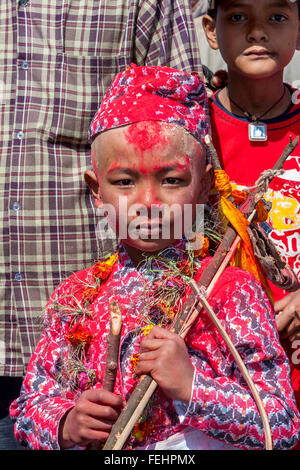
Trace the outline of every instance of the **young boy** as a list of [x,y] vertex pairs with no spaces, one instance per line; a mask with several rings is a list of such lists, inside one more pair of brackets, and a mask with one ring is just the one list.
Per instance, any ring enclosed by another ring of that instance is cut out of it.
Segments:
[[[194,252],[184,239],[177,240],[178,224],[184,226],[185,209],[189,207],[195,217],[197,205],[206,203],[212,180],[203,140],[208,131],[205,90],[199,77],[164,67],[132,67],[116,77],[91,125],[92,153],[94,172],[88,170],[85,175],[98,207],[104,207],[118,236],[123,233],[118,252],[88,269],[75,274],[60,285],[51,297],[45,311],[45,329],[29,365],[20,396],[11,406],[11,416],[16,421],[15,435],[24,445],[36,449],[60,449],[86,447],[93,441],[105,442],[112,427],[141,374],[150,374],[160,386],[128,441],[132,449],[264,449],[264,435],[261,418],[251,394],[225,343],[206,314],[202,313],[184,340],[167,329],[174,317],[182,307],[187,290],[187,279],[200,277],[210,258],[201,258],[205,250]],[[290,383],[288,361],[279,343],[270,303],[259,283],[247,272],[229,267],[222,276],[209,300],[218,317],[240,353],[259,391],[270,420],[274,447],[278,449],[291,448],[299,438],[299,420]],[[103,388],[110,318],[109,308],[112,300],[119,306],[123,320],[119,360],[114,393]],[[161,218],[154,210],[178,207]],[[164,237],[166,225],[170,226],[169,235]]]
[[[299,93],[283,81],[284,68],[291,60],[296,49],[300,49],[300,5],[298,1],[284,0],[277,2],[270,0],[220,0],[210,2],[209,14],[204,17],[203,24],[209,44],[214,49],[219,49],[227,65],[228,71],[228,85],[220,91],[216,92],[210,101],[210,110],[213,140],[223,166],[231,180],[241,186],[252,187],[264,170],[271,169],[289,141],[300,134],[300,106]],[[284,165],[284,172],[272,180],[265,198],[272,203],[269,222],[266,226],[268,234],[283,257],[300,277],[300,155],[298,146]],[[293,364],[292,376],[294,388],[297,393],[300,407],[300,384],[299,355],[295,349],[299,346],[300,328],[300,290],[287,295],[284,291],[272,286],[272,290],[275,302],[276,322],[282,338],[288,338],[287,348],[294,348],[290,352]]]

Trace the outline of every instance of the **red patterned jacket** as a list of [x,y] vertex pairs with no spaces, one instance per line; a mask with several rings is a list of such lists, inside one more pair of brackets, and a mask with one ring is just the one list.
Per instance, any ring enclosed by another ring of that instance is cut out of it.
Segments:
[[[188,426],[196,428],[213,438],[242,449],[264,449],[264,437],[262,421],[250,392],[226,345],[205,312],[202,312],[186,339],[187,346],[195,371],[191,400],[185,411],[184,419],[180,421],[173,403],[158,389],[151,407],[150,415],[155,431],[149,434],[143,444],[164,440]],[[296,444],[300,436],[300,423],[290,381],[288,360],[280,344],[269,300],[256,280],[248,273],[236,268],[229,267],[222,275],[209,299],[210,303],[240,354],[258,389],[269,417],[275,449],[289,449]],[[76,308],[81,301],[83,289],[92,282],[93,267],[74,274],[56,289],[48,302],[45,312],[45,327],[28,367],[20,397],[12,403],[10,411],[15,424],[15,437],[26,446],[35,449],[59,449],[58,434],[60,420],[75,403],[82,389],[86,388],[88,381],[77,382],[78,388],[74,390],[74,380],[63,380],[62,368],[68,361],[69,346],[65,336],[69,328],[72,315],[65,307]],[[110,276],[101,287],[100,293],[87,308],[92,315],[85,320],[94,336],[84,358],[84,371],[93,371],[94,379],[89,385],[100,388],[104,372],[109,328],[109,303],[112,298],[119,304],[123,317],[123,324],[120,354],[120,366],[117,376],[115,392],[121,394],[127,399],[136,383],[130,360],[138,351],[140,341],[141,314],[145,309],[145,299],[141,295],[145,290],[145,281],[154,282],[146,268],[136,269],[125,251],[121,246],[119,257]],[[197,278],[209,261],[206,257],[196,275]],[[169,256],[179,260],[181,255],[174,249]],[[132,439],[132,448],[142,443]],[[57,302],[63,304],[64,308],[57,307]]]

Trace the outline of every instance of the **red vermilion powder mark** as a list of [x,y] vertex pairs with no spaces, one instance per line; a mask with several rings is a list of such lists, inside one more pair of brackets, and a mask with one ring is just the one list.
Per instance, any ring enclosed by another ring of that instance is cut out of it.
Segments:
[[153,165],[153,170],[158,172],[161,171],[165,170],[167,168],[172,168],[176,169],[180,171],[187,171],[190,169],[190,165],[191,157],[185,154],[181,154],[183,155],[178,155],[178,160],[170,161],[169,162],[165,164],[161,164]]
[[161,123],[153,121],[154,122],[140,122],[136,124],[133,124],[127,128],[126,137],[128,143],[134,145],[136,150],[142,153],[148,150],[152,150],[159,145],[164,146],[168,144],[168,137],[162,131],[161,127]]

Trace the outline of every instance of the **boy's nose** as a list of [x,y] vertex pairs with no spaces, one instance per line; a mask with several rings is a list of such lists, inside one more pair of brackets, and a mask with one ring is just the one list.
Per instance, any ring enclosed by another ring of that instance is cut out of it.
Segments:
[[258,17],[258,19],[253,20],[249,25],[247,36],[248,36],[248,41],[253,42],[267,41],[268,36],[267,32],[262,21]]
[[158,205],[160,204],[158,192],[153,184],[148,184],[143,187],[140,192],[139,203],[144,206],[149,210],[153,207]]

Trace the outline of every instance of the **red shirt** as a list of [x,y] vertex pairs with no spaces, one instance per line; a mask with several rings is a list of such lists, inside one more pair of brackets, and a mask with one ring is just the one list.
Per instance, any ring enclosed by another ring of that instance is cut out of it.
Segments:
[[[226,171],[231,181],[243,186],[253,186],[264,170],[273,168],[289,141],[290,137],[294,140],[296,136],[300,135],[300,104],[292,104],[286,112],[275,119],[263,121],[267,124],[268,140],[265,142],[254,142],[249,140],[248,133],[249,120],[234,115],[225,109],[218,100],[218,92],[210,99],[210,109],[213,141],[223,167]],[[266,199],[272,202],[272,208],[269,215],[269,223],[272,229],[269,235],[281,255],[290,265],[298,276],[300,275],[300,147],[299,145],[284,164],[284,174],[274,178],[270,184]],[[286,295],[285,291],[272,286],[274,301]]]

